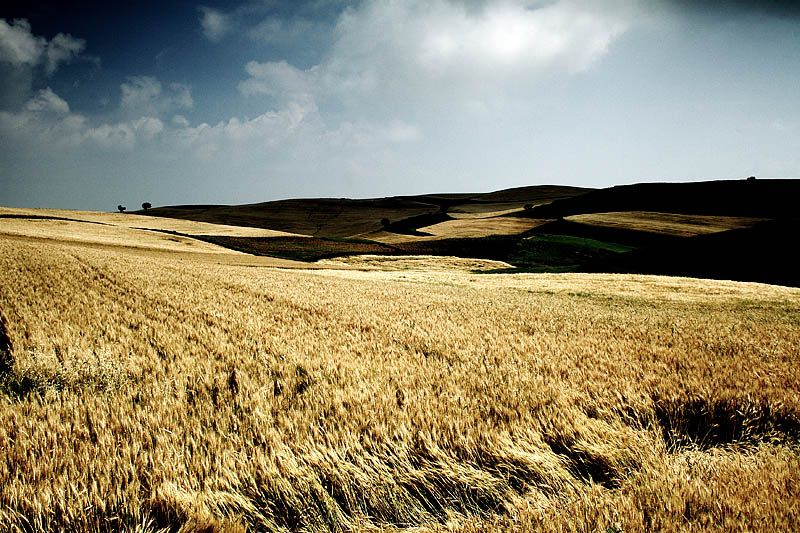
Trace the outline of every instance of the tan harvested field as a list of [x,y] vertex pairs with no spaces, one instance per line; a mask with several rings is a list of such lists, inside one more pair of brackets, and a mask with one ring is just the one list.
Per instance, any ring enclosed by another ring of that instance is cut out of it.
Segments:
[[198,240],[182,236],[150,231],[133,229],[121,226],[99,224],[95,223],[44,219],[0,219],[0,235],[9,235],[80,243],[170,251],[223,254],[239,254],[234,251]]
[[14,208],[0,207],[0,220],[4,225],[9,220],[1,217],[10,215],[24,217],[24,216],[62,218],[77,221],[91,222],[132,229],[147,229],[171,231],[191,235],[231,236],[242,237],[263,237],[300,236],[296,234],[266,229],[218,224],[188,220],[130,214],[52,209]]
[[[503,203],[492,203],[490,204],[480,203],[460,205],[447,211],[455,218],[483,218],[523,210],[524,203],[518,202],[507,202]],[[533,202],[535,206],[549,202]]]
[[631,211],[627,212],[615,212],[584,214],[569,216],[565,218],[571,221],[589,225],[623,229],[675,236],[686,237],[720,232],[735,229],[749,227],[768,219],[751,217],[715,216],[695,215],[640,211]]
[[319,260],[315,264],[335,268],[350,267],[358,270],[385,271],[411,270],[421,272],[459,271],[470,272],[483,272],[501,269],[509,269],[514,268],[506,262],[492,260],[460,258],[456,257],[419,255],[407,256],[362,255]]
[[398,244],[426,240],[433,240],[434,238],[430,236],[417,236],[380,230],[355,236],[358,238],[370,240],[385,244]]
[[393,244],[461,238],[478,238],[496,235],[514,235],[521,234],[551,221],[543,219],[523,218],[497,216],[490,217],[478,217],[458,218],[419,228],[418,231],[430,235],[414,235],[384,231],[377,231],[358,236],[386,244]]
[[449,220],[433,225],[420,228],[419,232],[429,233],[438,238],[476,238],[494,235],[514,235],[523,233],[547,222],[546,220],[527,218],[503,217],[496,218],[466,219],[459,219]]
[[[268,233],[272,236],[287,235],[267,230],[218,226],[188,221],[108,213],[34,209],[0,208],[0,237],[12,242],[33,244],[38,243],[55,243],[73,247],[107,250],[118,250],[133,249],[140,255],[166,258],[167,260],[182,261],[186,260],[198,263],[227,264],[256,267],[307,268],[327,268],[323,265],[311,265],[305,262],[263,256],[257,257],[186,236],[194,231],[199,235],[237,235],[239,229],[245,237],[251,232]],[[145,219],[154,229],[176,231],[168,228],[180,228],[185,235],[176,235],[134,227],[142,221],[136,219]]]
[[469,212],[463,212],[458,208],[448,211],[448,214],[455,219],[474,219],[491,218],[499,216],[506,215],[513,213],[520,213],[525,211],[522,207],[512,207],[510,208],[501,209],[493,211]]
[[487,275],[431,268],[400,270],[291,270],[213,263],[208,255],[92,245],[0,235],[0,522],[4,530],[151,531],[167,528],[184,531],[389,530],[644,531],[648,530],[789,531],[800,529],[800,290],[767,285],[648,276],[580,275]]

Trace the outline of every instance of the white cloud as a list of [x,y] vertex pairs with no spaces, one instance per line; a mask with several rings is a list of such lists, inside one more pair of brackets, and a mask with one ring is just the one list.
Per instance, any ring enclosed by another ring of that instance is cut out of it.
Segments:
[[45,70],[48,75],[52,75],[61,63],[67,62],[80,55],[85,48],[86,44],[85,40],[72,37],[71,35],[59,33],[48,43],[45,54]]
[[132,122],[132,126],[134,131],[141,135],[142,139],[149,140],[153,138],[164,130],[164,125],[161,120],[155,117],[142,117]]
[[403,12],[399,14],[405,31],[417,35],[417,47],[409,57],[434,76],[446,75],[450,71],[455,71],[461,75],[466,67],[478,68],[479,72],[499,72],[521,68],[529,72],[553,66],[568,71],[581,70],[605,53],[610,42],[626,28],[624,22],[599,10],[589,8],[585,3],[562,1],[530,9],[523,3],[499,3],[486,6],[482,12],[474,14],[449,4],[441,4],[435,17],[419,19]]
[[[177,121],[167,134],[205,159],[220,157],[239,161],[264,160],[264,147],[273,149],[270,165],[286,160],[295,149],[302,154],[288,171],[301,174],[316,171],[358,181],[395,172],[423,172],[415,162],[421,139],[445,144],[447,153],[475,149],[479,143],[469,131],[476,128],[485,139],[501,128],[495,124],[499,114],[513,113],[513,106],[504,107],[506,99],[528,100],[532,88],[553,76],[570,75],[590,67],[607,53],[608,47],[632,22],[628,0],[610,0],[602,10],[583,0],[561,0],[546,3],[517,1],[487,2],[472,6],[449,0],[371,0],[342,13],[335,28],[333,44],[317,65],[301,69],[285,61],[251,61],[244,66],[247,77],[237,85],[242,96],[266,99],[272,109],[252,119],[231,119],[214,125],[202,124],[193,127]],[[257,27],[263,39],[278,38],[288,27],[269,18]]]
[[[131,150],[148,146],[164,148],[165,153],[179,153],[186,149],[198,154],[216,153],[221,148],[239,152],[274,147],[296,135],[309,121],[313,123],[318,116],[316,107],[312,104],[292,103],[279,110],[265,112],[251,119],[232,118],[213,125],[202,123],[193,127],[183,115],[173,115],[168,125],[155,114],[142,113],[131,119],[99,123],[94,123],[85,116],[70,111],[68,103],[47,87],[28,101],[22,110],[17,112],[0,112],[0,138],[21,141],[40,150],[78,149]],[[160,82],[154,78],[138,77],[123,86],[122,106],[140,111],[149,109],[158,111],[164,100]],[[167,100],[181,100],[181,90]]]
[[185,116],[177,114],[172,117],[172,124],[180,128],[185,128],[190,126],[189,120]]
[[194,103],[189,86],[181,83],[170,83],[168,87],[171,94],[170,99],[171,104],[175,107],[188,109],[193,107]]
[[27,20],[15,20],[9,25],[5,19],[0,19],[0,60],[16,65],[24,65],[33,66],[38,64],[47,45],[46,39],[34,36],[31,32],[31,27]]
[[317,67],[306,70],[301,70],[289,64],[285,61],[260,63],[255,61],[249,61],[245,68],[250,78],[239,83],[239,91],[246,96],[251,96],[263,94],[279,98],[284,98],[291,101],[313,99],[312,94],[315,90],[314,86],[317,81]]
[[146,76],[136,76],[134,77],[129,77],[126,83],[121,84],[121,97],[120,106],[124,108],[133,109],[139,109],[150,104],[161,96],[162,86],[158,80],[152,77]]
[[44,63],[45,71],[48,76],[53,74],[61,63],[67,62],[79,56],[86,46],[85,40],[75,38],[67,34],[59,33],[49,43],[45,38],[33,36],[29,22],[23,19],[14,21],[9,25],[5,19],[0,19],[0,60],[17,66],[22,65],[32,67]]
[[176,83],[169,84],[165,90],[161,82],[156,78],[149,76],[132,76],[124,83],[120,85],[121,94],[120,109],[130,116],[144,116],[149,115],[160,116],[176,109],[187,109],[193,107],[193,100],[189,87],[185,85]]
[[224,145],[241,150],[247,146],[273,146],[291,136],[311,117],[316,117],[317,109],[312,105],[305,105],[298,103],[291,103],[286,108],[276,111],[269,111],[251,119],[234,118],[211,125],[205,123],[192,127],[180,120],[176,124],[177,128],[170,133],[180,146],[198,148],[204,152],[218,149]]
[[457,93],[494,92],[508,85],[527,84],[551,72],[575,72],[586,68],[605,54],[610,43],[627,28],[626,9],[610,9],[607,2],[602,10],[585,1],[563,0],[533,7],[522,1],[492,2],[476,10],[446,0],[422,1],[367,2],[361,9],[348,12],[341,18],[337,30],[337,40],[325,66],[330,82],[347,92],[372,93],[392,92],[391,87],[408,87],[426,94],[446,88]]
[[415,125],[409,124],[399,120],[397,120],[390,123],[386,129],[386,138],[393,142],[409,142],[418,140],[421,135],[419,128]]
[[[268,98],[267,110],[255,116],[193,125],[181,112],[194,106],[191,91],[185,84],[166,84],[151,76],[131,76],[121,86],[116,120],[96,121],[71,111],[69,105],[49,88],[28,99],[19,112],[0,113],[0,135],[7,139],[27,137],[27,145],[50,151],[64,148],[76,153],[136,153],[178,162],[203,174],[225,170],[225,164],[251,176],[266,168],[272,176],[285,172],[287,176],[328,174],[349,183],[366,182],[372,176],[394,177],[399,174],[421,173],[416,153],[430,143],[445,142],[451,152],[462,149],[471,129],[482,129],[496,118],[494,108],[482,100],[488,95],[501,98],[508,91],[522,91],[553,73],[570,73],[584,69],[598,60],[627,25],[625,9],[601,10],[579,0],[561,0],[532,6],[522,1],[488,2],[470,6],[450,0],[370,0],[341,14],[333,32],[333,43],[316,66],[300,69],[286,61],[251,61],[245,66],[246,78],[238,86],[240,93],[251,98]],[[82,52],[84,42],[59,33],[51,42],[33,36],[28,25],[22,22],[0,28],[3,56],[52,70]],[[317,31],[314,23],[263,20],[251,29],[250,36],[273,42],[300,39],[304,33]],[[200,8],[204,36],[214,41],[222,38],[242,21],[213,8]]]
[[420,102],[427,106],[434,102],[474,106],[474,100],[489,96],[495,98],[514,93],[521,94],[545,77],[560,73],[574,73],[588,68],[606,53],[610,44],[629,26],[635,0],[612,0],[601,7],[584,0],[560,0],[544,4],[522,1],[488,2],[477,7],[447,0],[373,0],[343,13],[336,26],[333,46],[320,64],[302,71],[285,62],[251,62],[245,67],[249,77],[238,85],[242,94],[250,96],[263,94],[288,100],[311,94],[318,101],[328,101],[360,110],[408,107]]
[[200,23],[205,37],[212,41],[219,41],[231,31],[232,27],[230,17],[224,13],[216,9],[208,7],[200,7]]
[[68,103],[55,93],[53,92],[51,88],[47,87],[46,89],[40,91],[37,96],[29,101],[24,108],[29,111],[50,111],[60,113],[68,113],[70,109]]
[[18,141],[35,148],[37,153],[55,150],[99,147],[103,149],[124,150],[131,150],[140,143],[148,143],[165,131],[164,123],[156,116],[141,116],[136,119],[94,124],[82,114],[71,112],[67,102],[48,87],[29,100],[19,112],[0,112],[0,138]]
[[60,33],[50,41],[32,33],[30,24],[25,20],[15,20],[10,23],[0,17],[0,109],[9,110],[18,110],[25,106],[31,96],[35,81],[41,73],[49,77],[53,75],[60,65],[76,58],[89,59],[80,55],[85,47],[85,41]]

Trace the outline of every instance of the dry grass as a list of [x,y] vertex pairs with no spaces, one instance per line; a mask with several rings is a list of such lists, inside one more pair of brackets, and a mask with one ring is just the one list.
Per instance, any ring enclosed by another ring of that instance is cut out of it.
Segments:
[[633,230],[652,233],[685,237],[713,233],[752,226],[767,219],[750,217],[712,216],[679,214],[639,211],[615,212],[574,215],[565,218],[571,221],[589,225]]
[[[504,205],[484,205],[478,204],[474,206],[461,206],[448,211],[448,214],[455,219],[476,219],[491,218],[506,215],[513,213],[519,213],[524,212],[523,208],[518,206],[502,208]],[[500,209],[489,211],[481,211],[477,208],[488,209],[493,209],[496,207]],[[473,208],[470,212],[469,208]]]
[[517,235],[549,222],[551,220],[497,216],[466,215],[452,214],[457,218],[432,225],[419,228],[417,231],[431,235],[413,235],[396,233],[385,231],[378,231],[364,234],[360,237],[387,244],[398,244],[460,238],[478,238],[496,235]]
[[542,220],[527,218],[502,217],[494,218],[475,218],[450,220],[418,229],[420,232],[429,233],[438,238],[476,238],[497,235],[514,235],[526,232],[546,222]]
[[[247,237],[265,237],[300,236],[296,234],[265,229],[217,224],[187,220],[140,215],[89,211],[79,211],[51,209],[12,208],[0,207],[0,217],[4,215],[43,217],[49,217],[96,223],[133,229],[150,229],[170,231],[191,235],[201,235]],[[0,218],[4,224],[9,220]]]
[[352,267],[361,270],[376,271],[388,271],[409,270],[425,272],[454,271],[475,272],[505,269],[512,269],[513,267],[507,263],[500,261],[442,256],[416,255],[408,256],[360,255],[318,261],[317,264],[335,268]]
[[169,251],[222,254],[236,254],[240,253],[225,248],[187,237],[143,230],[133,229],[121,226],[61,220],[39,219],[0,219],[0,234],[79,243]]
[[166,527],[181,531],[443,529],[471,532],[493,529],[562,531],[727,530],[787,531],[800,529],[800,475],[797,440],[800,430],[800,290],[761,285],[641,276],[546,275],[483,275],[452,271],[307,271],[252,268],[191,259],[204,254],[144,254],[132,248],[103,249],[0,236],[0,488],[0,522],[5,530],[148,531]]

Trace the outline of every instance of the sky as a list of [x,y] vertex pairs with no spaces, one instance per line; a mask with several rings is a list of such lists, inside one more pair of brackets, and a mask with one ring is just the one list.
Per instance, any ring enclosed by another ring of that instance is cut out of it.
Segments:
[[236,204],[299,197],[371,197],[439,192],[481,192],[538,183],[600,187],[632,182],[759,178],[800,178],[800,1],[604,0],[247,0],[239,2],[38,2],[10,0],[0,6],[0,205],[113,211],[117,205]]

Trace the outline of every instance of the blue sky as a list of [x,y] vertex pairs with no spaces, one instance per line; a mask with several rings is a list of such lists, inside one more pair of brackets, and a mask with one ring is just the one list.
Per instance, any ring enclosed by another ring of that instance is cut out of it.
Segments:
[[139,2],[123,8],[91,1],[67,8],[56,2],[12,2],[0,9],[0,205],[112,210],[117,204],[244,203],[291,197],[360,197],[445,191],[484,191],[523,185],[554,183],[599,187],[641,181],[680,181],[746,177],[800,178],[800,8],[797,2],[697,2],[689,0],[428,0],[319,0],[307,2],[256,0],[244,2]]

